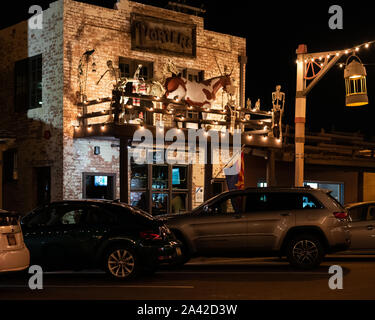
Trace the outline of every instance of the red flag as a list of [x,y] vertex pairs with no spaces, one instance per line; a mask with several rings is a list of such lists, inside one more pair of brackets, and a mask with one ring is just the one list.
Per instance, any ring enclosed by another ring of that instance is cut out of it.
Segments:
[[244,181],[244,154],[245,153],[241,152],[241,157],[239,161],[240,163],[240,169],[238,175],[238,182],[234,185],[238,188],[236,189],[244,189],[245,184]]

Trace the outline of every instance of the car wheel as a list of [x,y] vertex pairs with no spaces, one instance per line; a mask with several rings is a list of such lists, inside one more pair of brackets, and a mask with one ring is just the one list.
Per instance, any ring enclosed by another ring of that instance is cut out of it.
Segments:
[[301,269],[310,269],[318,267],[323,259],[324,253],[321,243],[318,238],[312,235],[299,235],[290,240],[287,246],[287,257],[290,264],[295,267]]
[[112,277],[119,280],[128,280],[133,278],[137,275],[139,267],[139,263],[136,255],[133,250],[125,246],[116,246],[107,251],[105,258],[105,269],[108,274]]

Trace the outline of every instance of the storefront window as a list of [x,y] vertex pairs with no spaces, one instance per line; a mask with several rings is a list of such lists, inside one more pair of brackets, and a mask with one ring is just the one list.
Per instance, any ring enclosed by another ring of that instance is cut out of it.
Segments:
[[168,166],[164,165],[166,166],[153,165],[152,168],[152,189],[168,189]]
[[148,212],[149,209],[147,196],[147,192],[131,192],[130,195],[130,201],[131,205]]
[[187,178],[187,166],[173,166],[172,171],[172,188],[175,189],[188,189]]
[[186,211],[187,199],[187,193],[173,193],[173,195],[171,203],[171,213],[182,213]]
[[157,164],[161,157],[160,152],[154,152],[153,159],[154,164],[146,164],[138,165],[131,158],[130,191],[130,202],[132,206],[138,207],[154,215],[161,215],[171,213],[182,213],[187,211],[189,207],[189,165],[179,165]]
[[153,193],[152,196],[152,215],[158,215],[167,214],[168,212],[168,194],[166,193]]
[[83,199],[104,199],[113,200],[115,196],[115,174],[93,173],[83,173],[84,188],[83,193]]
[[146,189],[147,187],[147,165],[139,165],[133,162],[131,164],[131,189]]

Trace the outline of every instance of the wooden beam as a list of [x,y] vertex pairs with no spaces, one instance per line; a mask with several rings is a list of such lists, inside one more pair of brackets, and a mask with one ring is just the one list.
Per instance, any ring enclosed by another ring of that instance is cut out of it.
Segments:
[[129,180],[128,175],[129,177],[128,166],[129,165],[128,158],[129,155],[128,150],[128,139],[126,138],[121,138],[120,141],[120,198],[121,202],[128,203],[129,201]]

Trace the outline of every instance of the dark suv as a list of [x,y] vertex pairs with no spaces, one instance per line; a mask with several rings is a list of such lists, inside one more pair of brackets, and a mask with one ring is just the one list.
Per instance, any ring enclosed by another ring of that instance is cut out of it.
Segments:
[[178,242],[164,224],[145,212],[125,204],[105,201],[63,201],[53,203],[36,209],[24,217],[21,222],[25,241],[31,256],[31,264],[41,265],[44,270],[59,270],[66,269],[77,270],[89,268],[103,268],[112,276],[118,279],[131,279],[140,271],[153,271],[161,262],[169,263],[174,261],[181,252]]
[[347,213],[343,207],[331,196],[329,191],[306,188],[247,188],[249,189],[225,192],[207,201],[189,213],[183,214],[170,215],[165,217],[167,224],[175,235],[183,244],[183,254],[185,263],[192,256],[286,256],[291,264],[300,268],[310,268],[318,266],[322,260],[324,254],[348,249],[350,242],[350,234],[348,226]]

